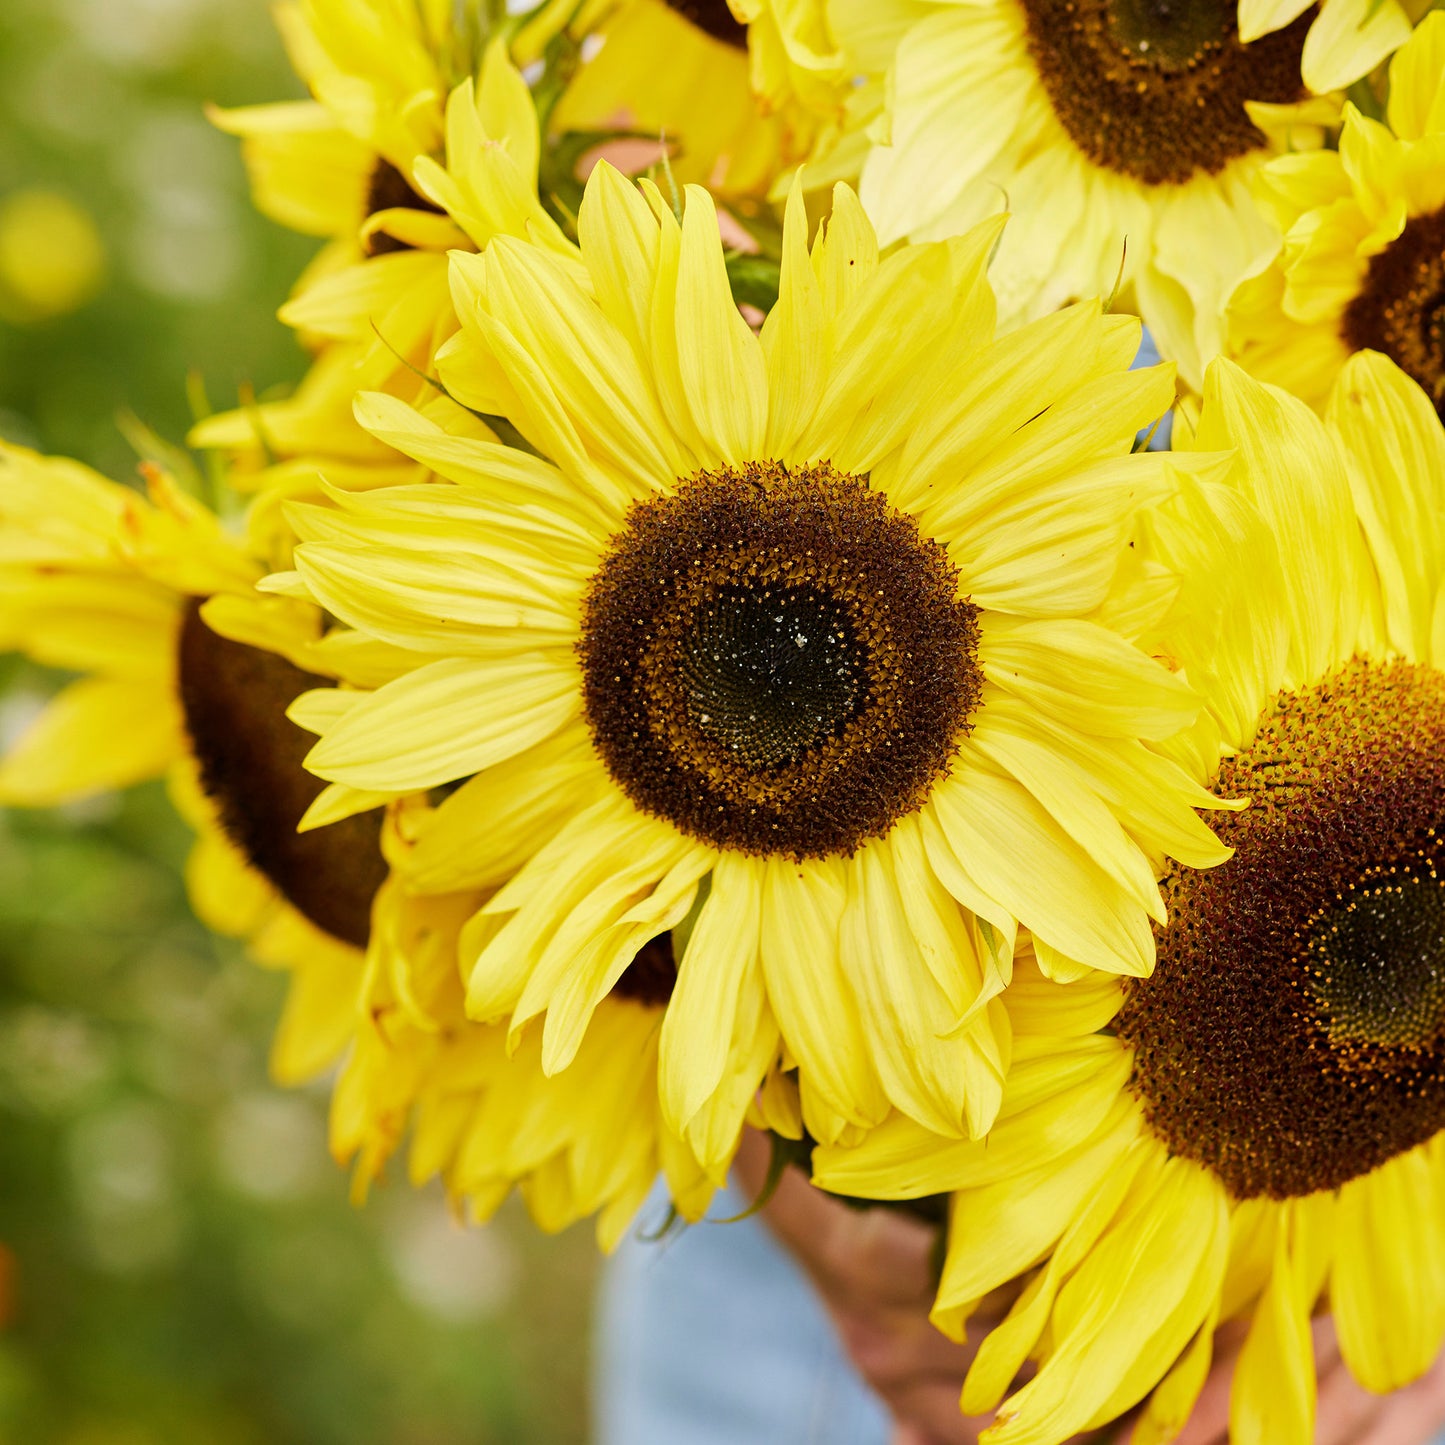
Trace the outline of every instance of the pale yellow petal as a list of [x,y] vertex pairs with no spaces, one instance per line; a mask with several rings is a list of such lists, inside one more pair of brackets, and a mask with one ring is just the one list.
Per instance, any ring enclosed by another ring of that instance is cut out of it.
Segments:
[[1368,1389],[1381,1394],[1403,1387],[1423,1375],[1436,1359],[1445,1340],[1445,1180],[1425,1149],[1415,1149],[1344,1185],[1340,1191],[1336,1222],[1338,1242],[1330,1278],[1330,1301],[1335,1317],[1341,1353],[1353,1376]]
[[109,789],[124,788],[161,775],[188,747],[179,703],[172,692],[151,682],[89,677],[70,684],[53,698],[0,762],[0,803],[12,806],[51,806]]
[[533,653],[481,663],[468,658],[442,658],[388,684],[350,708],[307,756],[306,767],[329,781],[386,792],[415,791],[466,776],[523,751],[558,730],[579,712],[580,696],[570,657]]

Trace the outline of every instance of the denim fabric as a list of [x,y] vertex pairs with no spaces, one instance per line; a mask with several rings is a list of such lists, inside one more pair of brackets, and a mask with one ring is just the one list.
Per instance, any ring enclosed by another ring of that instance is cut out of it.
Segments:
[[[757,1220],[703,1223],[649,1241],[647,1224],[627,1239],[607,1265],[599,1301],[595,1354],[596,1445],[886,1445],[890,1428],[883,1406],[847,1363],[831,1326],[807,1280]],[[730,1190],[714,1205],[713,1218],[723,1220],[746,1207]],[[657,1195],[642,1216],[656,1224],[666,1209]]]

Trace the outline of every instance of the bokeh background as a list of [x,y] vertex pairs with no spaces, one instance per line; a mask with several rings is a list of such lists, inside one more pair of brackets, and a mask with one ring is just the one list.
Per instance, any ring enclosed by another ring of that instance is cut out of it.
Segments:
[[[178,871],[189,841],[157,786],[47,815],[0,811],[0,1445],[566,1445],[586,1439],[587,1328],[595,1249],[586,1226],[547,1240],[511,1207],[487,1230],[459,1228],[438,1192],[413,1193],[400,1178],[357,1209],[325,1148],[326,1087],[286,1094],[268,1082],[264,1059],[283,984],[204,932],[189,916]],[[294,383],[305,359],[273,315],[314,246],[253,213],[235,143],[204,120],[204,102],[232,105],[299,95],[263,0],[0,0],[0,436],[133,479],[137,450],[181,440],[198,409],[230,407],[248,387],[261,396]],[[0,656],[0,742],[14,735],[57,680]]]

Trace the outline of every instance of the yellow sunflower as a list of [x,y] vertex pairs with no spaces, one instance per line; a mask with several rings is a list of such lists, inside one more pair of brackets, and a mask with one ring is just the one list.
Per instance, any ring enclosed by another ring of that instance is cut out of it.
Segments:
[[879,261],[873,232],[846,187],[810,253],[800,192],[789,201],[781,299],[757,337],[732,304],[711,198],[692,187],[680,223],[653,186],[638,189],[605,164],[591,177],[580,217],[585,286],[553,251],[499,237],[482,256],[453,258],[462,329],[438,359],[449,392],[467,405],[508,417],[537,453],[449,437],[391,398],[362,398],[362,421],[452,484],[334,494],[335,507],[293,506],[297,570],[264,585],[310,596],[351,627],[411,653],[415,669],[370,694],[298,699],[291,716],[323,736],[306,763],[321,776],[371,794],[416,792],[463,778],[470,848],[504,850],[510,875],[462,935],[470,1014],[483,1021],[509,1017],[513,1045],[545,1013],[540,1059],[550,1074],[575,1059],[593,1017],[647,941],[677,928],[687,935],[659,1043],[663,1116],[711,1168],[729,1131],[719,1125],[780,1057],[799,1066],[809,1130],[830,1140],[897,1107],[948,1132],[980,1133],[992,1118],[1009,1056],[1005,988],[1017,920],[1031,925],[1047,972],[1151,970],[1150,916],[1162,916],[1153,860],[1166,854],[1206,866],[1226,855],[1194,811],[1213,799],[1143,741],[1172,735],[1198,712],[1190,690],[1128,640],[1159,590],[1132,565],[1131,517],[1169,487],[1164,461],[1131,450],[1135,434],[1170,403],[1170,370],[1129,371],[1139,325],[1086,302],[996,341],[986,269],[1000,223]]
[[860,196],[883,241],[947,237],[1006,207],[1014,213],[992,273],[1004,315],[1035,318],[1081,296],[1108,294],[1122,274],[1125,296],[1196,389],[1205,363],[1221,349],[1219,311],[1236,283],[1266,262],[1278,238],[1250,194],[1250,181],[1271,154],[1319,145],[1336,103],[1311,97],[1300,67],[1311,20],[1305,15],[1249,44],[1242,43],[1232,0],[1149,7],[1122,0],[989,0],[967,5],[901,0],[882,7],[835,6],[833,26],[845,52],[887,69],[887,104],[862,170]]
[[314,608],[256,598],[252,585],[262,569],[220,529],[214,517],[157,472],[150,473],[151,501],[72,462],[0,446],[0,646],[81,676],[61,689],[0,761],[0,805],[48,806],[165,775],[178,808],[199,834],[186,870],[190,892],[200,918],[220,931],[246,937],[258,962],[291,971],[292,985],[273,1051],[273,1070],[284,1082],[306,1077],[332,1062],[351,1033],[371,896],[384,875],[376,821],[356,817],[320,832],[296,833],[297,820],[343,815],[356,805],[350,794],[325,795],[300,765],[307,737],[283,717],[288,701],[336,672]]
[[411,178],[414,159],[437,151],[442,139],[444,102],[453,85],[473,71],[468,47],[475,43],[474,28],[461,21],[452,0],[286,0],[273,10],[295,72],[312,92],[313,99],[210,110],[213,124],[240,138],[256,204],[263,213],[297,231],[338,241],[343,255],[361,249],[374,254],[402,248],[413,231],[434,225],[433,206],[414,190]]
[[531,92],[499,41],[486,51],[477,81],[465,80],[446,98],[444,134],[436,147],[445,164],[424,153],[413,156],[409,169],[421,208],[379,211],[367,224],[386,224],[387,246],[369,245],[369,254],[331,257],[309,270],[279,315],[321,352],[295,395],[210,417],[193,429],[191,444],[228,454],[241,484],[270,495],[257,517],[275,530],[274,505],[284,497],[316,492],[320,473],[340,487],[371,486],[407,481],[416,471],[356,427],[350,403],[357,390],[382,390],[415,404],[450,432],[492,438],[485,424],[441,394],[433,380],[435,352],[457,327],[447,281],[447,252],[483,248],[498,233],[526,237],[576,264],[576,249],[538,200],[539,127]]
[[825,6],[816,0],[779,4],[769,0],[688,0],[607,0],[584,8],[573,27],[601,41],[601,49],[579,69],[558,106],[553,128],[562,133],[623,126],[668,142],[673,172],[680,182],[698,182],[727,197],[766,194],[781,169],[802,159],[841,120],[849,89],[842,56],[831,37]]
[[1308,0],[1239,0],[1237,20],[1241,39],[1248,44],[1294,24],[1303,17],[1310,22],[1302,53],[1302,72],[1306,85],[1317,94],[1343,89],[1375,69],[1409,37],[1413,17],[1429,7],[1429,0],[1319,0]]
[[[1445,1343],[1445,978],[1439,953],[1445,902],[1438,862],[1445,807],[1445,655],[1440,624],[1445,573],[1445,435],[1426,395],[1383,356],[1365,351],[1348,361],[1323,424],[1301,403],[1220,361],[1209,373],[1199,441],[1238,448],[1230,476],[1189,489],[1157,529],[1157,551],[1193,573],[1165,639],[1209,705],[1193,741],[1219,792],[1248,801],[1219,828],[1235,856],[1211,873],[1172,869],[1165,888],[1171,916],[1151,979],[1125,981],[1123,1008],[1103,1035],[1059,1013],[1052,1043],[1015,1063],[996,1128],[985,1142],[932,1141],[909,1119],[890,1120],[855,1151],[820,1150],[816,1178],[826,1187],[887,1197],[956,1189],[949,1256],[933,1318],[956,1337],[979,1297],[1030,1270],[1014,1311],[984,1342],[962,1393],[966,1413],[1002,1408],[986,1439],[999,1445],[1049,1445],[1114,1418],[1150,1395],[1135,1442],[1170,1440],[1190,1414],[1208,1369],[1215,1326],[1238,1318],[1249,1328],[1232,1387],[1231,1438],[1238,1445],[1309,1445],[1315,1408],[1310,1318],[1322,1300],[1334,1314],[1343,1360],[1365,1388],[1388,1392],[1423,1374]],[[1041,1362],[1031,1382],[1012,1388],[1027,1357]]]
[[1230,303],[1230,350],[1253,374],[1286,387],[1321,408],[1348,356],[1366,347],[1387,354],[1425,389],[1439,407],[1445,406],[1445,328],[1440,307],[1445,288],[1445,15],[1429,15],[1389,65],[1388,126],[1347,105],[1339,150],[1278,158],[1260,175],[1260,196],[1273,211],[1285,241],[1272,265],[1241,286]]

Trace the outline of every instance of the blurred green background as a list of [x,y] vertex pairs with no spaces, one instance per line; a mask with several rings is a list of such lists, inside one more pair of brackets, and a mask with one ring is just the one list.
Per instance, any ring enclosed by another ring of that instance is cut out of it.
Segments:
[[[283,984],[201,930],[188,915],[178,870],[188,841],[157,786],[54,814],[0,813],[0,1445],[561,1445],[585,1439],[586,1329],[595,1250],[587,1227],[548,1241],[513,1208],[488,1230],[457,1229],[437,1192],[412,1193],[399,1178],[356,1211],[325,1149],[325,1089],[285,1094],[267,1081],[264,1059]],[[190,424],[184,378],[197,370],[214,405],[228,406],[247,382],[261,391],[295,381],[305,359],[273,314],[315,244],[280,230],[251,211],[235,142],[209,128],[200,109],[297,95],[263,0],[4,0],[0,5],[0,435],[131,478],[135,461],[115,422],[123,408],[173,440]],[[0,740],[13,735],[37,705],[45,678],[0,659]]]

